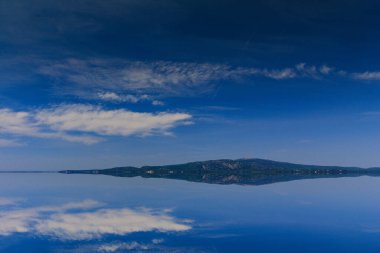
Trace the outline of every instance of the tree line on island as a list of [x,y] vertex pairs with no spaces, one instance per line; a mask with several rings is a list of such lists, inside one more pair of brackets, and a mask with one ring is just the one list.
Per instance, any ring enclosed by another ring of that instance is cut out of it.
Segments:
[[131,167],[131,166],[106,169],[92,170],[70,170],[60,171],[61,173],[72,174],[97,174],[121,177],[163,178],[168,179],[186,180],[186,181],[217,184],[260,185],[304,179],[327,178],[368,176],[380,176],[380,168],[369,168],[365,169],[357,167],[322,166],[297,164],[261,159],[240,159],[236,160],[222,159],[220,160],[214,160],[173,165],[155,166]]

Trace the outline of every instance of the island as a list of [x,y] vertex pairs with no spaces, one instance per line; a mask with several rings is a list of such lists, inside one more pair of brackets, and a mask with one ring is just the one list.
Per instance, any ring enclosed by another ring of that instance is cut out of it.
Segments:
[[85,170],[68,170],[60,171],[60,173],[73,174],[89,174],[106,175],[120,177],[134,177],[171,179],[213,184],[228,184],[251,185],[262,185],[295,180],[323,178],[353,177],[364,176],[380,176],[380,168],[375,167],[371,168],[349,167],[329,166],[305,165],[261,159],[239,159],[235,160],[225,159],[214,160],[172,165],[134,167],[130,166],[105,169]]

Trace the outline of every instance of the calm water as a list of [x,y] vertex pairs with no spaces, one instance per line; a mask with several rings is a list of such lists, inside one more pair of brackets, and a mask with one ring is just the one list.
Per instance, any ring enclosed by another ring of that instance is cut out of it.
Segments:
[[122,178],[94,175],[32,174],[0,174],[0,252],[159,252],[303,252],[380,252],[380,178],[368,177],[306,180],[260,186],[217,185],[160,179]]

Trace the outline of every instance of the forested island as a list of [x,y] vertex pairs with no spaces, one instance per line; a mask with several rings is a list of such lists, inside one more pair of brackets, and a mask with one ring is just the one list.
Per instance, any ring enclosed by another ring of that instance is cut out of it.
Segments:
[[327,178],[368,176],[380,176],[380,168],[341,167],[337,166],[328,166],[306,165],[282,162],[260,159],[240,159],[236,160],[223,159],[219,160],[214,160],[172,165],[156,166],[131,167],[131,166],[106,169],[92,170],[70,170],[60,171],[60,173],[73,174],[97,174],[121,177],[165,178],[166,179],[173,179],[214,184],[260,185],[304,179]]

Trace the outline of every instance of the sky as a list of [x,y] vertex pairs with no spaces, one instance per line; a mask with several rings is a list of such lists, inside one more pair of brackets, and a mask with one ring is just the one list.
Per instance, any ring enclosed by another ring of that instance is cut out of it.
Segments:
[[106,168],[126,165],[143,166],[225,158],[261,158],[309,164],[373,167],[380,166],[380,65],[379,0],[335,0],[326,1],[276,0],[162,0],[78,0],[52,1],[0,0],[0,170],[48,170]]

